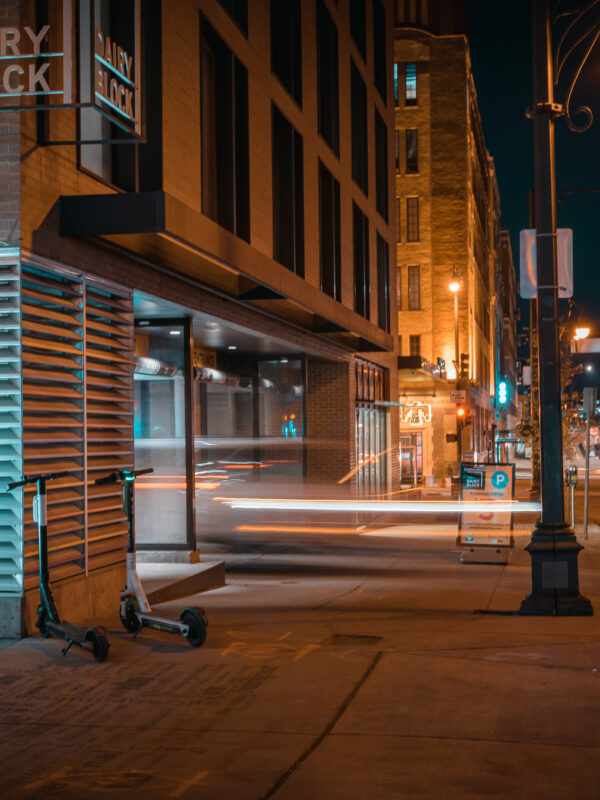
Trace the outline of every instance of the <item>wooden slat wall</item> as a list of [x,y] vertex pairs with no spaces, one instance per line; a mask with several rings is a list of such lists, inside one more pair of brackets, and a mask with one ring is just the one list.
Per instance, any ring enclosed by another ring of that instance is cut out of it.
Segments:
[[10,481],[20,478],[22,471],[21,357],[20,310],[20,251],[16,248],[0,248],[0,595],[21,595],[23,584],[22,506],[20,490],[9,492],[4,489]]
[[123,560],[127,544],[127,524],[122,508],[122,495],[120,486],[94,486],[94,480],[116,469],[133,468],[133,299],[131,294],[121,293],[86,278],[85,294],[86,306],[86,412],[88,497],[87,530],[87,566],[90,570]]
[[[24,263],[22,267],[22,315],[23,423],[24,473],[37,473],[67,470],[69,475],[48,485],[48,555],[50,571],[54,579],[79,573],[85,568],[85,468],[83,287],[80,273],[52,270]],[[36,489],[32,486],[26,489],[24,495],[24,525],[25,587],[36,585],[38,580],[37,524],[33,521],[32,504]]]

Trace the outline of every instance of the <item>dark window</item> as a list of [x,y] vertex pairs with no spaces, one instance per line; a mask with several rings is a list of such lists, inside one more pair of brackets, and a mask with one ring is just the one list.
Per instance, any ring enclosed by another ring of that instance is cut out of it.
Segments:
[[389,248],[388,244],[378,232],[377,235],[377,284],[378,298],[378,326],[389,333],[390,327],[390,296],[389,273]]
[[271,0],[270,7],[271,41],[271,69],[294,98],[298,104],[302,106],[302,75],[301,52],[301,0]]
[[339,154],[339,91],[338,68],[338,34],[337,29],[322,0],[317,0],[317,65],[318,87],[318,128],[320,134],[338,156]]
[[400,174],[401,169],[400,168],[400,131],[395,130],[395,171],[396,175]]
[[361,359],[355,359],[356,400],[369,402],[382,401],[384,398],[384,369]]
[[376,192],[376,206],[377,210],[386,221],[388,220],[388,147],[387,128],[382,118],[377,110],[375,110],[375,162]]
[[320,254],[321,290],[341,302],[341,261],[340,238],[340,184],[319,160],[319,199],[320,221]]
[[369,244],[368,219],[353,202],[354,273],[354,303],[355,311],[368,319],[370,315],[370,291],[369,268]]
[[409,197],[407,200],[407,242],[415,242],[419,241],[419,197]]
[[402,271],[399,266],[396,273],[396,289],[397,309],[398,311],[402,310]]
[[417,265],[408,266],[408,310],[413,311],[420,310],[420,267]]
[[402,337],[400,334],[398,337],[398,354],[401,355],[402,355]]
[[374,58],[374,77],[375,85],[379,92],[385,104],[387,104],[387,67],[386,44],[386,22],[385,9],[380,0],[374,0],[373,5],[373,36]]
[[417,130],[413,129],[408,129],[406,132],[406,174],[413,174],[418,173],[418,137]]
[[402,201],[399,197],[396,200],[396,236],[397,242],[401,242],[401,205]]
[[368,194],[368,160],[367,137],[367,96],[365,84],[354,62],[351,59],[351,117],[352,139],[352,177],[365,193]]
[[364,60],[366,61],[366,37],[365,0],[350,0],[350,33],[356,45]]
[[417,105],[417,82],[416,63],[412,62],[405,63],[405,105]]
[[303,278],[304,272],[303,143],[302,138],[280,111],[273,104],[272,109],[272,150],[273,196],[274,254],[274,259]]
[[395,0],[394,7],[394,19],[395,25],[412,25],[417,24],[428,25],[428,0]]
[[248,74],[245,68],[205,19],[201,17],[201,97],[202,137],[202,212],[246,241],[250,240],[248,110]]
[[218,0],[221,4],[244,32],[244,33],[248,34],[248,0]]
[[409,335],[409,356],[421,356],[421,335]]

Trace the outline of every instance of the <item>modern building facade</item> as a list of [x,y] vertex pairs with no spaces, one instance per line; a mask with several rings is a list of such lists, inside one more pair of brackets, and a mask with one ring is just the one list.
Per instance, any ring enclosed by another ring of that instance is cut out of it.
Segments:
[[[140,548],[194,558],[202,529],[214,523],[215,495],[234,485],[249,492],[259,482],[340,486],[367,497],[392,491],[398,483],[398,436],[396,368],[397,311],[390,285],[394,267],[394,188],[388,172],[393,159],[393,4],[387,0],[336,2],[332,0],[191,0],[127,2],[9,0],[3,4],[4,89],[0,114],[2,336],[2,479],[57,469],[69,473],[48,487],[50,568],[55,590],[70,619],[114,610],[123,581],[126,529],[119,493],[95,484],[95,479],[118,468],[153,467],[154,473],[137,484],[137,534]],[[31,491],[3,494],[0,539],[0,636],[32,631],[37,587],[37,545]]]
[[463,3],[415,1],[395,3],[394,60],[395,141],[394,147],[397,247],[397,290],[399,345],[400,436],[404,482],[442,482],[457,472],[458,459],[477,460],[492,458],[495,417],[495,271],[500,228],[500,206],[494,164],[485,146],[465,32]]

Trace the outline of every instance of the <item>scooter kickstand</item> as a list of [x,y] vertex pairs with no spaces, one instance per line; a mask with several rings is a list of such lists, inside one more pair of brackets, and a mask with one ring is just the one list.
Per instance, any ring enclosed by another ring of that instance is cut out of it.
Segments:
[[140,620],[139,625],[132,638],[135,640],[142,629],[144,627],[142,622]]
[[70,639],[69,641],[68,639],[68,644],[61,650],[62,656],[66,656],[66,655],[70,649],[74,642],[74,640]]

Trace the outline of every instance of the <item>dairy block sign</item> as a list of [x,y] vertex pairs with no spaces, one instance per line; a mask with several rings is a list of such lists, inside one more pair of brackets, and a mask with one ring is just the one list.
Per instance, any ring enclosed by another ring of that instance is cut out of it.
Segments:
[[[470,463],[461,463],[460,483],[460,499],[467,501],[511,501],[514,496],[514,464]],[[512,543],[513,516],[511,512],[478,511],[476,503],[472,509],[459,515],[459,544],[481,544],[508,545]]]

